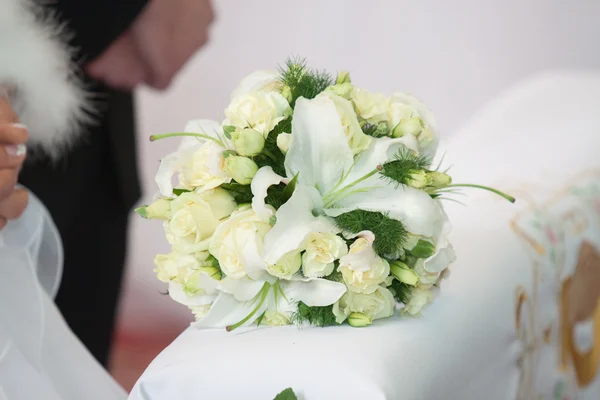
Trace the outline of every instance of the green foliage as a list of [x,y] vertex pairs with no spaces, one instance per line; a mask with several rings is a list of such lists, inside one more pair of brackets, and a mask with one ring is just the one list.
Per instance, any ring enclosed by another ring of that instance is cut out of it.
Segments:
[[288,117],[280,122],[269,134],[266,139],[264,148],[261,154],[257,155],[253,159],[259,167],[270,166],[274,171],[276,173],[282,176],[286,175],[284,166],[285,156],[281,151],[277,145],[277,136],[281,133],[291,133],[291,117]]
[[274,400],[297,400],[297,397],[294,392],[291,388],[287,388],[276,396]]
[[299,174],[297,173],[292,180],[288,183],[283,191],[282,196],[282,200],[284,203],[288,201],[291,197],[292,196],[296,186]]
[[235,200],[237,204],[242,204],[251,203],[253,197],[250,185],[243,185],[233,182],[231,183],[225,183],[221,185],[221,188],[229,192]]
[[362,210],[354,210],[334,218],[337,225],[342,230],[355,234],[365,230],[371,231],[375,236],[373,247],[377,254],[383,257],[389,257],[396,258],[401,252],[407,236],[407,232],[402,222],[389,217],[379,212],[375,212]]
[[298,302],[298,311],[292,315],[291,320],[293,323],[299,325],[307,322],[314,326],[323,327],[335,325],[339,325],[336,320],[332,310],[334,305],[319,307],[310,307],[302,302]]
[[173,193],[175,196],[179,196],[184,193],[190,192],[190,190],[179,188],[175,188],[173,189]]
[[147,211],[147,206],[141,206],[137,208],[134,211],[143,218],[147,219],[148,218]]
[[395,156],[394,159],[383,164],[380,174],[396,184],[408,185],[412,179],[411,177],[413,173],[422,170],[427,170],[431,164],[431,160],[429,156],[416,154],[406,147],[402,147]]
[[288,87],[291,93],[291,99],[290,104],[293,108],[297,99],[301,97],[308,99],[312,99],[328,87],[334,84],[334,81],[330,74],[324,71],[313,70],[307,67],[305,59],[299,58],[287,59],[285,68],[280,68],[281,74],[281,80],[284,85]]
[[395,279],[394,280],[389,288],[392,293],[397,301],[405,304],[408,300],[408,296],[411,290],[411,286]]
[[286,185],[282,183],[278,185],[274,185],[270,187],[267,191],[267,195],[265,199],[265,203],[271,206],[278,210],[284,203],[284,193]]

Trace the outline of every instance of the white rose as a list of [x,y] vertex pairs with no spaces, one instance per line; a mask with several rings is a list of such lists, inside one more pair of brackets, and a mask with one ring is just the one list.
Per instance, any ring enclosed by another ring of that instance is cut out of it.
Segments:
[[159,280],[168,283],[174,282],[180,285],[184,293],[189,297],[199,294],[205,294],[203,287],[203,279],[206,279],[200,274],[204,274],[209,278],[216,281],[221,279],[221,273],[214,259],[206,252],[198,253],[194,255],[173,252],[169,254],[160,254],[155,257],[156,273]]
[[199,193],[192,192],[184,193],[175,199],[171,201],[171,220],[166,223],[167,238],[175,250],[185,253],[193,253],[207,249],[207,244],[203,242],[211,237],[221,220],[231,214],[237,206],[232,196],[224,190],[219,188]]
[[225,149],[213,141],[207,141],[201,145],[196,146],[183,150],[181,154],[181,165],[179,169],[179,179],[180,183],[185,189],[192,190],[196,189],[203,190],[209,190],[217,187],[226,182],[230,182],[231,178],[223,171],[224,163],[224,159],[222,154]]
[[158,279],[167,283],[173,280],[179,280],[180,276],[185,276],[190,273],[193,269],[199,266],[199,260],[193,255],[174,252],[167,254],[159,254],[155,256],[154,263],[156,267],[154,271],[156,274]]
[[234,126],[239,129],[250,128],[257,130],[266,138],[271,130],[281,121],[291,114],[292,110],[288,102],[280,93],[274,92],[264,92],[258,91],[244,94],[234,99],[225,112],[227,119],[224,124]]
[[159,198],[152,203],[146,207],[146,218],[155,219],[169,219],[171,216],[171,208],[170,199]]
[[330,98],[334,103],[341,120],[348,143],[350,147],[355,155],[367,149],[371,142],[372,138],[364,134],[360,126],[356,113],[353,108],[351,102],[337,95],[330,91],[326,91],[319,95]]
[[377,255],[372,247],[374,236],[370,231],[362,234],[350,247],[348,254],[340,259],[340,263],[339,270],[350,291],[367,294],[373,293],[385,280],[390,273],[390,267],[388,262]]
[[310,233],[305,242],[305,248],[306,250],[302,256],[302,268],[304,276],[311,278],[319,278],[330,275],[334,269],[334,261],[339,259],[348,253],[348,249],[346,244],[342,238],[332,233]]
[[302,259],[300,251],[293,251],[284,255],[280,259],[276,264],[267,266],[267,272],[273,276],[283,279],[288,279],[297,272],[299,271],[302,264]]
[[391,317],[394,313],[396,302],[391,292],[386,288],[378,286],[374,292],[370,294],[365,294],[348,291],[334,305],[332,310],[336,318],[336,322],[341,323],[352,313],[360,313],[368,317],[371,322],[377,319]]
[[370,124],[376,124],[380,122],[387,121],[388,116],[389,100],[384,94],[374,93],[355,87],[352,94],[352,99],[356,113]]
[[280,73],[269,70],[260,70],[252,73],[242,79],[235,90],[232,92],[231,99],[233,99],[252,92],[262,91],[263,92],[270,92],[272,91],[281,92],[283,85]]
[[267,310],[264,315],[263,320],[262,318],[262,323],[268,326],[283,326],[291,324],[290,316],[285,313],[283,313],[276,311]]
[[[229,218],[218,226],[210,241],[209,251],[219,262],[221,269],[225,275],[234,279],[240,279],[247,276],[240,256],[244,253],[245,246],[250,245],[255,245],[259,250],[259,254],[262,250],[262,245],[264,237],[271,228],[269,221],[261,218],[254,212],[250,206],[244,206],[233,212]],[[254,240],[254,243],[248,243],[249,240]]]
[[432,302],[435,296],[434,288],[423,286],[418,286],[410,291],[408,302],[407,302],[402,310],[402,314],[408,314],[414,316],[419,316],[422,312],[425,306]]
[[439,139],[437,132],[436,123],[433,113],[421,102],[417,99],[409,95],[401,93],[394,93],[390,100],[388,113],[390,124],[394,137],[399,137],[407,135],[411,135],[416,137],[419,143],[421,150],[429,154],[433,154],[438,143]]

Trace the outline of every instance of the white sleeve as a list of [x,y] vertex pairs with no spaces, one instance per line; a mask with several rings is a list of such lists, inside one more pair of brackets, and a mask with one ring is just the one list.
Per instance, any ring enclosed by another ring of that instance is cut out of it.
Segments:
[[56,23],[50,15],[30,0],[0,0],[0,68],[0,87],[9,97],[10,102],[22,121],[29,129],[30,144],[39,146],[48,154],[55,157],[76,137],[78,123],[83,120],[84,112],[85,96],[80,83],[75,74],[70,55],[71,50],[66,46],[66,33],[64,27]]

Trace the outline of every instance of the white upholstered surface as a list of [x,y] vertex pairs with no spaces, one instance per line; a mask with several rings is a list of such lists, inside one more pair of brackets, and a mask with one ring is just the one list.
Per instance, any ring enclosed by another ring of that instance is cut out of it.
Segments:
[[[600,142],[600,73],[547,73],[514,88],[483,109],[442,151],[456,181],[487,184],[509,191],[520,199],[513,205],[485,192],[464,191],[468,196],[455,196],[468,207],[448,202],[447,210],[454,227],[452,238],[458,256],[436,302],[418,319],[401,318],[379,321],[369,328],[336,327],[323,329],[269,328],[229,333],[188,329],[150,365],[131,393],[131,400],[235,399],[270,400],[281,390],[291,386],[304,400],[347,399],[535,399],[600,398],[600,386],[595,376],[600,346],[600,324],[594,325],[593,316],[579,324],[571,323],[561,310],[565,280],[574,275],[581,245],[586,240],[600,250],[600,194],[600,162],[597,158]],[[566,335],[576,336],[583,346],[595,351],[586,355],[562,343]],[[572,281],[592,280],[597,263],[591,262]],[[589,286],[587,298],[575,300],[580,307],[600,297]],[[579,190],[564,192],[570,186]]]

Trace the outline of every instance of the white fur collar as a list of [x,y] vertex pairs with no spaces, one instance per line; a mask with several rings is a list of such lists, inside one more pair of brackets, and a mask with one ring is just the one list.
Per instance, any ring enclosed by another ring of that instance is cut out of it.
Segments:
[[30,144],[41,148],[52,157],[58,156],[63,149],[76,138],[78,122],[83,118],[84,91],[74,75],[69,55],[69,50],[65,44],[63,30],[47,15],[42,14],[40,9],[29,0],[0,0],[0,86],[7,85],[16,89],[11,101],[21,120],[29,128]]

